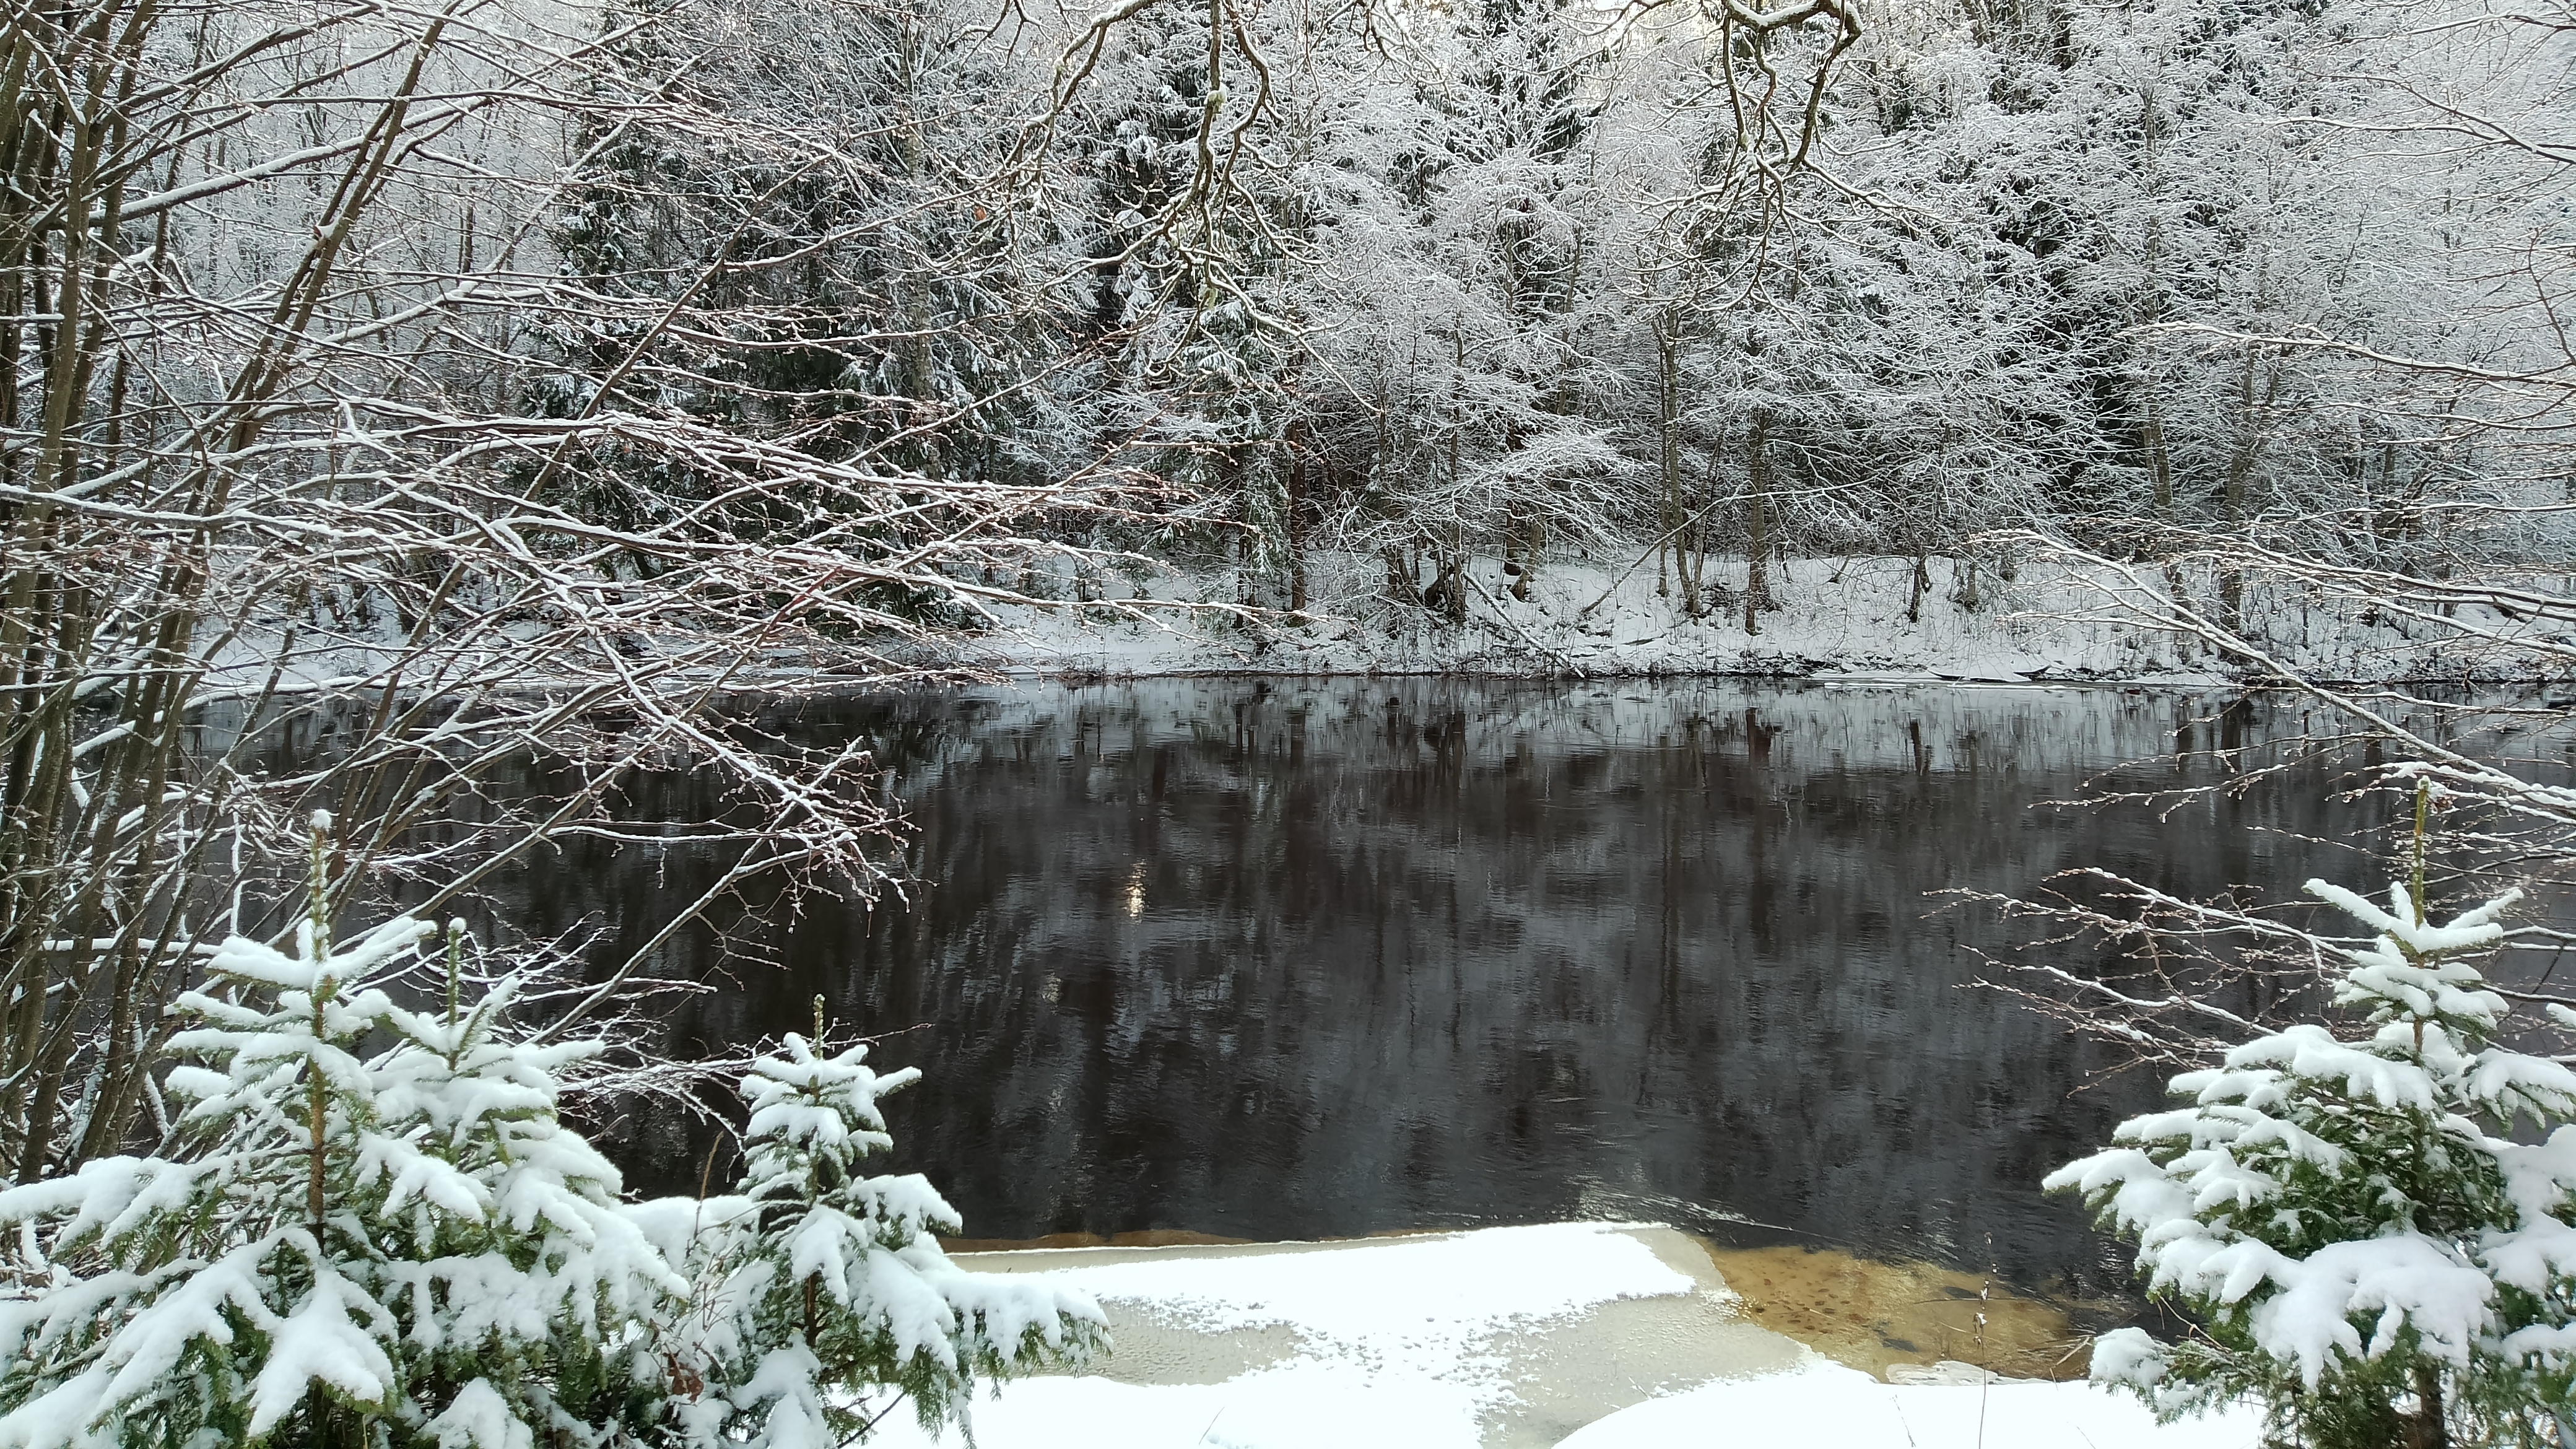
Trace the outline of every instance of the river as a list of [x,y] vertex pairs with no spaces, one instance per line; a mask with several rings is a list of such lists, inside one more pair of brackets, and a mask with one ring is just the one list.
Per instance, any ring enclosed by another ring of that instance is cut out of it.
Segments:
[[[2363,857],[2320,841],[2370,843],[2376,806],[2333,799],[2334,769],[2303,761],[2245,791],[2165,804],[2062,805],[2086,793],[2223,783],[2327,727],[2304,707],[2207,695],[2097,689],[1197,678],[865,698],[808,705],[785,723],[801,739],[870,739],[912,821],[907,900],[816,900],[723,923],[776,962],[747,966],[711,930],[678,941],[656,968],[722,985],[667,1012],[665,1050],[686,1055],[804,1025],[819,992],[836,1022],[886,1034],[872,1060],[926,1074],[887,1103],[895,1169],[928,1173],[979,1239],[1169,1229],[1261,1240],[1593,1216],[1655,1218],[1741,1242],[1799,1242],[1967,1268],[2074,1295],[2116,1294],[2125,1257],[2035,1184],[2155,1096],[2155,1084],[2054,1023],[1975,982],[2031,930],[1932,891],[2027,892],[2056,870],[2097,865],[2191,896],[2247,881],[2277,898],[2312,873],[2366,877]],[[575,843],[517,877],[502,905],[540,933],[600,924],[599,957],[614,960],[710,878],[712,861]],[[640,1187],[693,1190],[709,1134],[651,1116],[614,1134],[617,1154]],[[635,808],[679,820],[722,808],[691,779],[660,779]]]

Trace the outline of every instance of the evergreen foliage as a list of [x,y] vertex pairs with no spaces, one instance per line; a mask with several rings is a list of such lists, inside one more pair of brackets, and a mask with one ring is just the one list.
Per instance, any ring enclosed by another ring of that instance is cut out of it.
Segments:
[[963,1416],[975,1384],[1035,1363],[1080,1359],[1104,1342],[1098,1310],[1085,1299],[1010,1279],[970,1274],[952,1265],[930,1234],[960,1231],[958,1216],[921,1175],[863,1177],[861,1159],[892,1144],[875,1099],[918,1078],[912,1068],[879,1076],[864,1064],[864,1043],[828,1055],[813,1041],[790,1033],[779,1054],[754,1061],[742,1084],[751,1115],[744,1139],[748,1159],[736,1194],[701,1204],[667,1203],[662,1211],[688,1210],[704,1286],[692,1330],[711,1388],[680,1411],[696,1443],[742,1443],[780,1448],[845,1445],[895,1405],[846,1393],[853,1385],[899,1390],[926,1428]]
[[2267,1407],[2272,1441],[2321,1449],[2393,1445],[2548,1443],[2576,1363],[2576,1072],[2496,1041],[2506,1006],[2475,966],[2504,936],[2498,917],[2520,899],[2514,891],[2438,924],[2426,914],[2421,856],[2412,882],[2391,885],[2387,909],[2321,880],[2306,889],[2374,933],[2366,943],[2329,945],[2345,966],[2333,1001],[2362,1014],[2367,1030],[2347,1037],[2321,1024],[2300,1024],[2229,1049],[2221,1067],[2175,1076],[2170,1088],[2189,1105],[2123,1123],[2112,1147],[2052,1173],[2049,1189],[2081,1194],[2105,1228],[2134,1238],[2149,1293],[2189,1310],[2200,1331],[2171,1345],[2131,1327],[2096,1341],[2093,1376],[2134,1389],[2170,1418],[2249,1394]]
[[343,948],[330,940],[317,825],[312,909],[287,952],[235,937],[206,960],[207,989],[182,995],[165,1091],[185,1104],[160,1155],[97,1157],[71,1175],[0,1190],[0,1440],[5,1449],[206,1449],[223,1444],[475,1449],[638,1444],[838,1449],[899,1389],[928,1423],[962,1415],[975,1381],[1082,1354],[1102,1342],[1099,1309],[1081,1296],[959,1271],[927,1234],[957,1219],[921,1177],[862,1178],[858,1159],[889,1144],[873,1099],[913,1075],[874,1076],[861,1046],[824,1058],[800,1037],[749,1069],[749,1168],[739,1197],[629,1203],[614,1168],[558,1114],[565,1077],[606,1050],[596,1038],[544,1042],[512,1020],[513,977],[465,999],[462,928],[449,929],[445,1010],[399,1004],[434,928],[398,917]]

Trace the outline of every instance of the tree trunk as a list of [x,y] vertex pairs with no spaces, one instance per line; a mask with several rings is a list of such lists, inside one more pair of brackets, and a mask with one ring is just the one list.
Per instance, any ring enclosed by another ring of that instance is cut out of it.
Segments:
[[2402,1419],[2405,1449],[2452,1449],[2447,1429],[2443,1387],[2437,1370],[2428,1364],[2418,1363],[2414,1372],[2417,1403],[2416,1413]]
[[1685,562],[1688,550],[1680,535],[1686,516],[1682,509],[1678,435],[1678,371],[1677,340],[1666,320],[1659,319],[1654,329],[1658,352],[1658,414],[1661,529],[1666,541],[1658,545],[1658,593],[1664,595],[1663,552],[1668,545],[1675,552],[1675,570],[1681,584],[1685,614],[1696,618],[1702,606]]
[[[2256,393],[2257,356],[2250,349],[2240,375],[2238,432],[2225,475],[2222,502],[2222,524],[2229,533],[2243,532],[2251,520],[2250,496],[2253,475],[2267,437],[2263,420],[2277,399],[2281,373],[2278,364],[2268,370],[2259,402]],[[2242,568],[2230,562],[2219,570],[2220,623],[2228,632],[2241,635],[2244,629],[2243,607],[2244,581]]]
[[1760,634],[1759,612],[1779,607],[1767,579],[1768,544],[1765,499],[1768,481],[1766,449],[1768,423],[1765,414],[1756,411],[1749,441],[1747,515],[1747,578],[1744,606],[1745,631],[1749,636]]
[[[1709,554],[1707,523],[1704,509],[1700,514],[1687,518],[1682,527],[1679,542],[1684,587],[1691,598],[1694,617],[1711,608],[1707,575]],[[1721,445],[1713,441],[1709,450],[1709,466],[1701,498],[1714,498],[1719,481]]]
[[1285,510],[1282,522],[1282,540],[1288,563],[1290,589],[1289,608],[1292,613],[1303,614],[1309,603],[1308,577],[1299,523],[1303,511],[1308,464],[1304,419],[1290,424],[1286,434],[1290,457]]
[[1425,602],[1412,566],[1405,556],[1404,550],[1394,545],[1388,545],[1384,550],[1388,596],[1399,604],[1423,606]]
[[[2155,367],[2153,332],[2142,334],[2139,344],[2144,398],[2143,441],[2153,482],[2153,509],[2157,519],[2170,519],[2174,507],[2170,455],[2162,419],[2161,380]],[[2161,216],[2151,208],[2145,221],[2143,251],[2147,283],[2141,321],[2151,328],[2164,320],[2164,287],[2161,275],[2163,244]],[[2142,178],[2147,194],[2156,195],[2158,171],[2159,109],[2152,91],[2144,101],[2140,123],[2144,149]]]

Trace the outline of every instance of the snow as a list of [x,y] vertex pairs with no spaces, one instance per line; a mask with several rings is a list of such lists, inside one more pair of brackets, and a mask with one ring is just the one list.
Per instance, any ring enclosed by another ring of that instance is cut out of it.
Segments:
[[1314,1251],[1204,1257],[1101,1257],[1089,1249],[1045,1255],[1067,1262],[1041,1279],[1123,1305],[1159,1322],[1214,1336],[1281,1326],[1294,1335],[1294,1353],[1214,1385],[1158,1385],[1148,1390],[1098,1379],[1037,1379],[1006,1386],[999,1402],[977,1404],[977,1442],[991,1449],[1028,1442],[1073,1411],[1111,1399],[1128,1405],[1108,1421],[1126,1427],[1132,1412],[1171,1428],[1174,1443],[1193,1443],[1216,1422],[1229,1426],[1208,1443],[1285,1446],[1343,1442],[1475,1448],[1483,1421],[1511,1404],[1508,1355],[1515,1331],[1566,1320],[1614,1299],[1690,1295],[1699,1285],[1614,1225],[1582,1223],[1496,1229]]
[[1151,1302],[1160,1313],[1218,1331],[1279,1323],[1359,1357],[1426,1373],[1449,1372],[1499,1325],[1565,1317],[1611,1299],[1689,1293],[1697,1286],[1638,1241],[1607,1224],[1579,1223],[1494,1229],[1433,1237],[1378,1250],[1256,1256],[1227,1261],[1221,1272],[1202,1260],[1128,1262],[1095,1268],[1070,1267],[1054,1275],[1096,1297]]
[[306,1402],[311,1384],[326,1385],[360,1404],[385,1404],[396,1379],[395,1367],[376,1340],[379,1325],[353,1321],[350,1309],[359,1309],[359,1317],[372,1320],[383,1316],[366,1291],[330,1269],[318,1249],[311,1252],[317,1279],[302,1303],[272,1333],[268,1354],[254,1385],[251,1416],[246,1431],[253,1440],[264,1435]]
[[[1621,1409],[1558,1441],[1558,1449],[1686,1449],[1713,1444],[1858,1449],[2257,1449],[2260,1416],[2247,1409],[2161,1427],[2137,1400],[2085,1384],[2011,1382],[1987,1386],[1891,1386],[1841,1365],[1819,1364],[1799,1371],[1711,1383]],[[1345,1365],[1304,1364],[1256,1373],[1223,1385],[1136,1386],[1098,1378],[1030,1380],[976,1405],[976,1439],[983,1449],[1044,1445],[1080,1449],[1475,1449],[1475,1424],[1432,1396],[1396,1392]],[[917,1449],[928,1441],[891,1416],[874,1442],[886,1449]]]
[[2088,1384],[2020,1382],[1987,1385],[1889,1386],[1840,1365],[1819,1365],[1797,1373],[1717,1383],[1622,1410],[1562,1440],[1559,1449],[1668,1449],[1711,1442],[1721,1428],[1728,1443],[1940,1449],[2060,1449],[2064,1446],[2117,1449],[2252,1449],[2260,1440],[2260,1416],[2247,1408],[2163,1427],[2141,1402]]
[[[957,662],[1014,673],[1147,677],[1213,674],[1457,673],[1494,676],[1703,674],[1982,683],[2053,681],[2204,685],[2239,680],[2246,669],[2191,642],[2148,629],[2113,601],[2135,583],[2034,560],[2012,584],[1985,577],[1978,608],[1957,601],[1958,561],[1934,557],[1916,619],[1907,618],[1913,559],[1882,556],[1792,558],[1769,565],[1780,609],[1760,615],[1760,634],[1746,633],[1740,608],[1691,617],[1657,588],[1654,567],[1632,568],[1639,542],[1543,561],[1523,601],[1498,557],[1477,557],[1466,570],[1474,600],[1463,628],[1383,598],[1384,562],[1373,555],[1310,552],[1310,618],[1241,615],[1234,572],[1136,568],[1136,578],[1104,577],[1097,602],[1075,602],[1069,573],[1040,574],[1039,602],[981,601],[986,629],[919,642],[872,641],[871,669],[890,656],[941,667]],[[2364,623],[2360,606],[2254,586],[2247,593],[2247,636],[2270,657],[2320,680],[2525,679],[2533,672],[2527,658],[2491,666],[2479,650],[2427,626],[2411,634],[2385,615]],[[286,690],[361,688],[381,681],[402,648],[390,615],[375,628],[280,661],[281,638],[263,625],[244,630],[212,662],[208,691],[257,692],[274,674]],[[845,666],[835,658],[785,654],[752,672],[776,685],[807,681]],[[1740,582],[1742,560],[1716,559],[1712,575]],[[2517,640],[2540,626],[2497,621],[2492,632]]]
[[[1249,1373],[1219,1385],[1132,1385],[1095,1377],[1034,1379],[1006,1385],[998,1396],[974,1405],[975,1444],[981,1449],[1174,1449],[1202,1445],[1215,1449],[1476,1449],[1480,1442],[1472,1396],[1432,1381],[1394,1378],[1367,1365],[1339,1360],[1301,1360]],[[956,1449],[966,1441],[957,1433],[930,1440],[898,1412],[881,1425],[878,1449]]]
[[424,1427],[439,1449],[532,1449],[534,1433],[510,1412],[507,1403],[485,1378],[477,1378],[460,1389],[446,1410],[431,1418]]
[[[2259,1303],[2252,1313],[2256,1340],[2277,1356],[2296,1360],[2306,1383],[2314,1387],[2336,1357],[2376,1358],[2394,1348],[2400,1328],[2411,1325],[2419,1336],[2418,1353],[2465,1366],[2474,1339],[2487,1328],[2494,1289],[2487,1276],[2450,1245],[2417,1233],[2329,1244],[2298,1261],[2286,1261],[2260,1244],[2240,1241],[2220,1253],[2245,1252],[2262,1263],[2262,1274],[2282,1289]],[[2365,1343],[2353,1321],[2376,1318],[2375,1333]]]
[[[1636,554],[1609,547],[1588,558],[1550,558],[1532,576],[1528,600],[1515,599],[1499,557],[1477,558],[1468,567],[1475,597],[1463,628],[1381,598],[1385,567],[1379,558],[1317,552],[1309,557],[1312,623],[1245,623],[1220,610],[1237,596],[1231,573],[1104,580],[1102,603],[996,606],[994,630],[962,641],[970,659],[1018,671],[1135,676],[1220,672],[1561,674],[1614,675],[1686,673],[2003,682],[2034,680],[2208,683],[2235,678],[2241,667],[2189,643],[2145,629],[2110,601],[2135,583],[2035,560],[2009,585],[1987,577],[1978,608],[1959,603],[1957,561],[1936,558],[1915,619],[1907,619],[1913,560],[1905,557],[1797,558],[1770,567],[1781,609],[1760,615],[1760,634],[1747,634],[1740,608],[1691,617],[1658,589],[1653,565],[1631,570]],[[2256,589],[2247,595],[2247,634],[2270,656],[2323,679],[2380,680],[2457,676],[2478,666],[2454,641],[2412,638],[2385,620],[2364,624],[2357,606]],[[1742,561],[1715,560],[1711,568],[1726,580],[1742,574]]]
[[[1286,1351],[1208,1383],[1185,1371],[1138,1383],[1094,1374],[1021,1379],[974,1403],[972,1425],[981,1449],[1498,1449],[1523,1442],[1504,1413],[1533,1386],[1528,1373],[1564,1380],[1612,1373],[1623,1355],[1606,1339],[1583,1338],[1603,1307],[1630,1300],[1724,1295],[1667,1262],[1649,1243],[1662,1230],[1643,1225],[1569,1223],[1310,1247],[1160,1250],[1070,1250],[1006,1255],[1044,1280],[1102,1300],[1115,1336],[1124,1324],[1182,1325],[1217,1340],[1268,1336]],[[2086,1384],[1888,1385],[1780,1340],[1785,1354],[1747,1358],[1730,1377],[1677,1384],[1659,1397],[1640,1395],[1553,1443],[1597,1449],[1706,1443],[1714,1429],[1745,1445],[1809,1443],[1854,1449],[1981,1445],[1993,1449],[2090,1444],[2106,1449],[2250,1449],[2257,1437],[2252,1414],[2161,1428],[2137,1401]],[[900,1410],[888,1416],[871,1442],[883,1449],[957,1449],[964,1435],[927,1436]],[[1543,1353],[1514,1358],[1537,1330],[1555,1330]]]
[[[2576,1126],[2561,1125],[2539,1144],[2499,1143],[2492,1148],[2503,1174],[2506,1193],[2516,1210],[2520,1231],[2485,1245],[2481,1257],[2500,1284],[2534,1294],[2544,1293],[2552,1281],[2576,1276],[2576,1230],[2562,1216],[2567,1183],[2576,1182]],[[2576,1328],[2522,1330],[2522,1347],[2509,1347],[2509,1352],[2576,1352]]]

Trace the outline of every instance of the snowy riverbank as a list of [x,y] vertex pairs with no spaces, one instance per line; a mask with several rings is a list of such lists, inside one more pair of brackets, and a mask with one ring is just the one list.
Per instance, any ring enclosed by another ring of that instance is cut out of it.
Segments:
[[[2136,1401],[2081,1384],[2016,1381],[1886,1384],[1754,1322],[1697,1240],[1662,1227],[1577,1223],[1343,1243],[985,1253],[961,1260],[976,1271],[1041,1274],[1096,1296],[1110,1314],[1117,1351],[1082,1375],[1025,1379],[975,1403],[975,1442],[986,1449],[1547,1449],[1661,1449],[1698,1444],[1832,1444],[1838,1449],[2046,1449],[2088,1443],[2098,1449],[2251,1449],[2258,1427],[2250,1414],[2161,1428]],[[927,1439],[898,1406],[875,1441],[889,1449],[951,1449],[963,1436]]]
[[[998,607],[990,630],[970,639],[969,657],[1014,672],[1121,677],[1197,673],[1713,674],[2208,684],[2241,680],[2255,671],[2191,641],[2145,628],[2112,602],[2130,581],[2074,574],[2053,564],[2028,564],[2008,582],[1981,568],[1972,593],[1964,564],[1940,557],[1929,561],[1930,586],[1916,600],[1909,557],[1798,558],[1772,565],[1769,578],[1780,607],[1758,614],[1759,634],[1747,633],[1741,604],[1691,615],[1659,588],[1656,568],[1626,559],[1548,561],[1519,600],[1499,558],[1473,562],[1464,624],[1384,598],[1385,566],[1377,558],[1313,555],[1309,618],[1278,622],[1171,605],[1232,603],[1238,594],[1231,574],[1167,574],[1086,584],[1104,603]],[[2284,590],[2252,589],[2246,602],[2246,635],[2271,657],[2314,678],[2353,681],[2520,678],[2523,669],[2486,658],[2528,625],[2477,608],[2439,627],[2363,616],[2358,606]],[[1741,591],[1743,564],[1718,564],[1730,591]],[[2141,572],[2145,588],[2169,588],[2160,574]]]
[[[1551,559],[1532,577],[1523,600],[1498,557],[1471,562],[1463,623],[1415,602],[1391,602],[1382,559],[1319,553],[1309,556],[1310,601],[1301,615],[1264,598],[1246,606],[1233,572],[1134,569],[1132,577],[1059,571],[995,580],[1021,602],[984,598],[979,619],[869,640],[855,655],[800,645],[715,665],[740,689],[954,669],[1081,680],[1216,675],[1449,674],[1494,677],[1730,676],[1915,682],[2094,683],[2197,687],[2276,682],[2282,669],[2321,682],[2562,686],[2560,675],[2534,673],[2546,656],[2521,646],[2552,626],[2467,604],[2452,617],[2405,620],[2285,587],[2248,586],[2242,635],[2276,670],[2139,622],[2174,584],[2156,569],[2128,577],[2031,562],[2008,580],[1949,558],[1932,558],[1918,598],[1911,557],[1802,558],[1772,563],[1767,578],[1777,604],[1744,627],[1742,562],[1718,564],[1733,603],[1690,612],[1633,558]],[[391,610],[250,625],[217,649],[201,702],[254,697],[268,690],[372,689],[404,673],[405,631]],[[619,651],[642,660],[681,647],[649,629],[604,629]],[[2212,609],[2212,580],[2181,580],[2194,606]],[[506,661],[477,655],[470,674]]]

